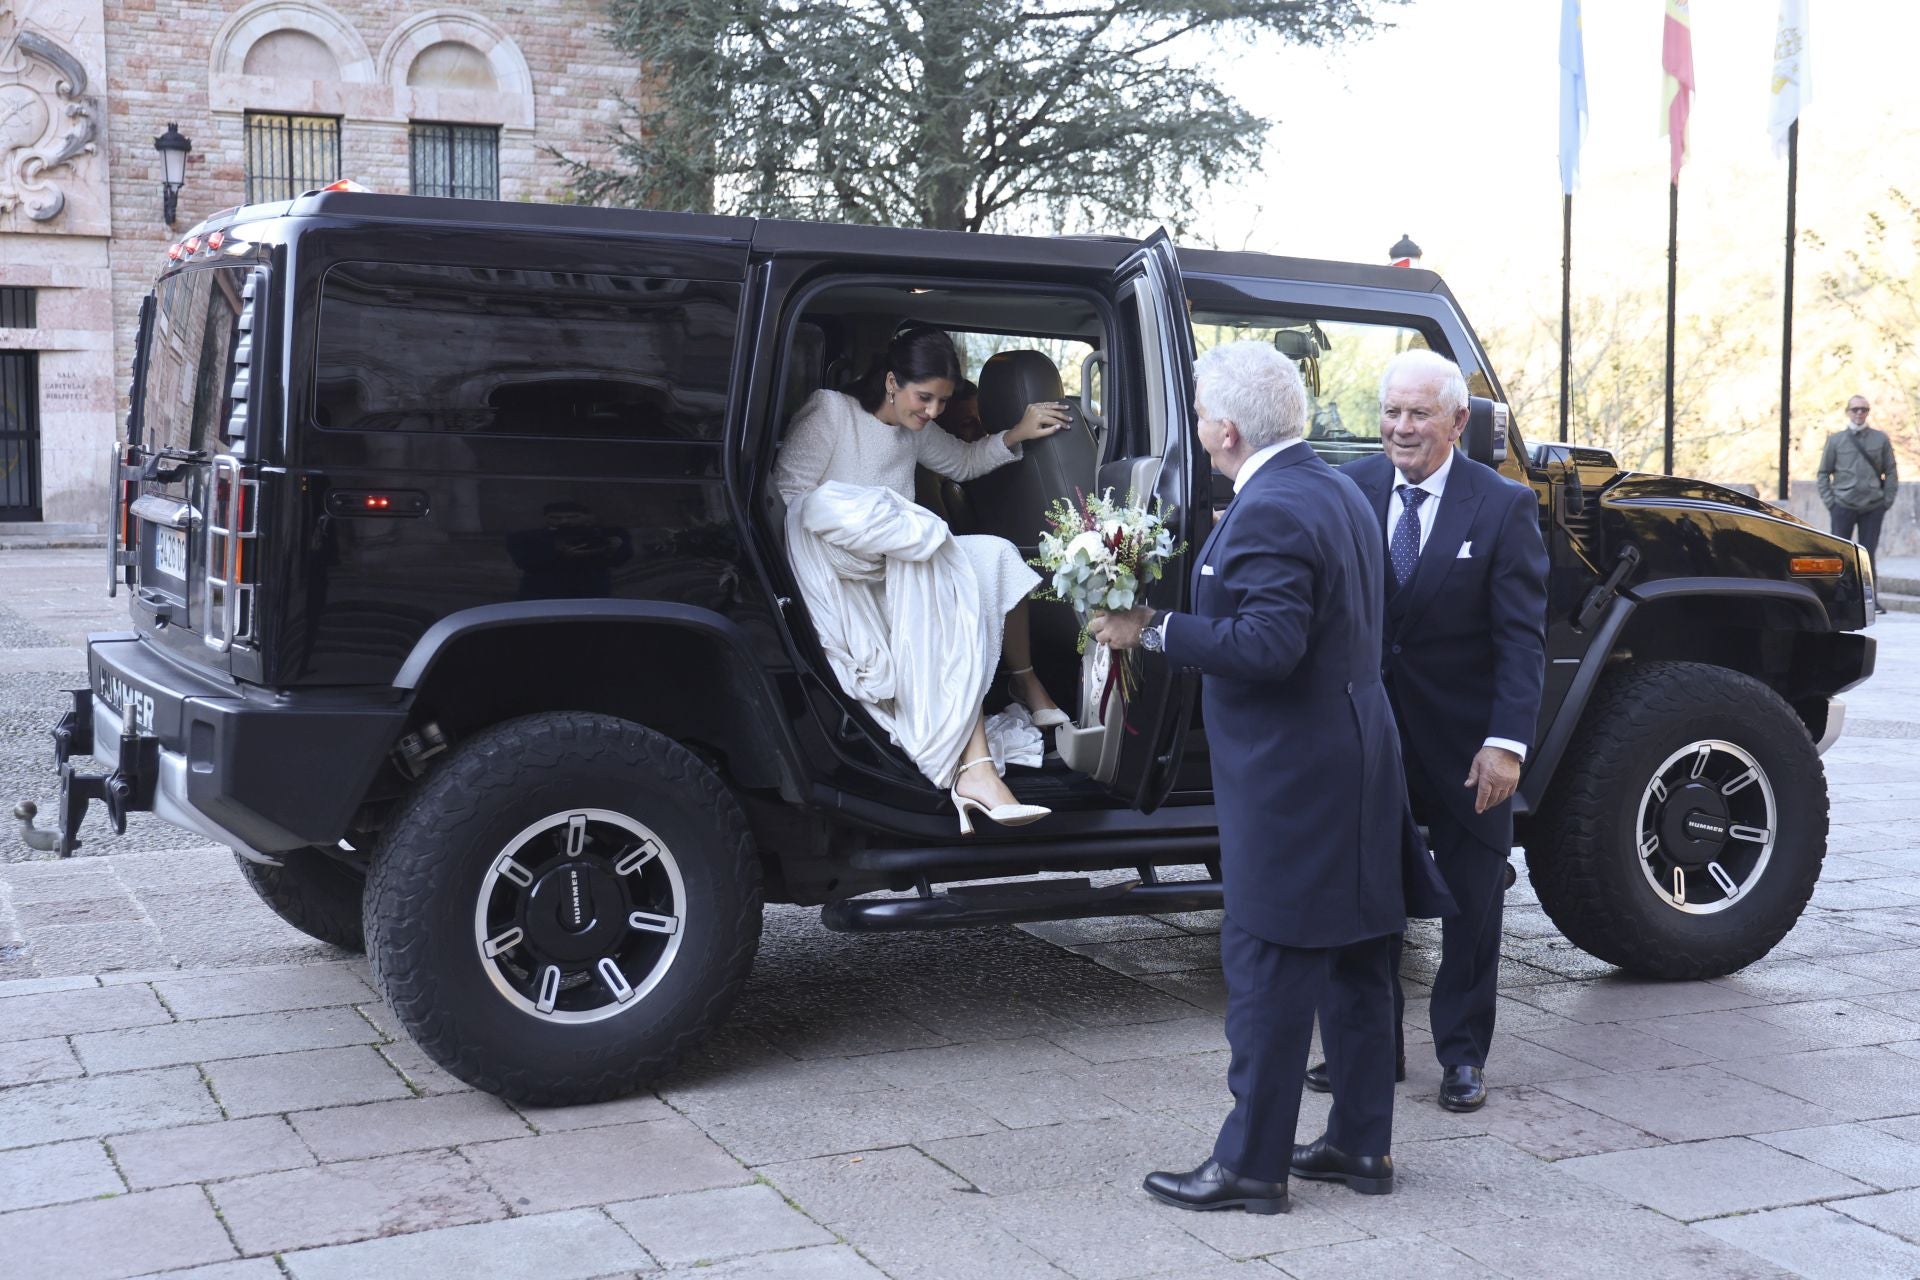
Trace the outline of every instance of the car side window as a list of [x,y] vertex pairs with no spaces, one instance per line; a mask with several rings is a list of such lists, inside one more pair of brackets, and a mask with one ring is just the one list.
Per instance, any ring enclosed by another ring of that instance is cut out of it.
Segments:
[[1389,322],[1322,318],[1311,315],[1255,315],[1195,310],[1193,321],[1196,349],[1201,352],[1227,342],[1251,340],[1269,343],[1293,360],[1301,372],[1309,397],[1308,440],[1327,461],[1337,464],[1380,451],[1379,382],[1387,362],[1404,350],[1431,346],[1427,335],[1417,327]]
[[731,283],[512,268],[502,269],[413,263],[345,262],[328,270],[322,289],[313,412],[318,425],[334,430],[427,432],[639,440],[717,440],[722,433],[740,289]]

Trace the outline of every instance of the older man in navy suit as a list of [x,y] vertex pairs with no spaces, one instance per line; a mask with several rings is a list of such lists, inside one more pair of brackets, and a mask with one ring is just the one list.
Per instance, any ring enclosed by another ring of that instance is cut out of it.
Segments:
[[[1228,996],[1229,1085],[1236,1100],[1208,1160],[1187,1173],[1154,1172],[1144,1181],[1147,1192],[1181,1208],[1284,1212],[1288,1174],[1344,1181],[1362,1193],[1392,1189],[1392,944],[1409,912],[1435,915],[1446,894],[1407,810],[1398,740],[1377,662],[1383,624],[1382,549],[1372,514],[1356,487],[1325,464],[1302,440],[1307,399],[1295,365],[1266,343],[1241,342],[1212,349],[1196,365],[1198,438],[1237,493],[1194,561],[1191,614],[1131,611],[1093,620],[1092,636],[1116,648],[1160,649],[1172,664],[1200,670],[1218,816],[1225,908],[1220,944]],[[1329,1062],[1339,1086],[1325,1136],[1296,1147],[1295,1128],[1316,1000],[1322,1009]]]
[[[1435,860],[1460,910],[1442,925],[1442,954],[1429,1003],[1434,1049],[1443,1074],[1438,1103],[1451,1111],[1475,1111],[1487,1100],[1484,1073],[1494,1026],[1503,898],[1513,833],[1511,798],[1536,728],[1543,684],[1547,561],[1534,491],[1455,451],[1468,416],[1468,393],[1459,366],[1436,352],[1414,349],[1393,358],[1381,385],[1383,453],[1343,467],[1366,495],[1387,554],[1387,626],[1381,666],[1399,726],[1414,814],[1428,826]],[[1307,1077],[1310,1087],[1338,1089],[1319,1066]],[[1402,1008],[1396,949],[1395,1004]]]

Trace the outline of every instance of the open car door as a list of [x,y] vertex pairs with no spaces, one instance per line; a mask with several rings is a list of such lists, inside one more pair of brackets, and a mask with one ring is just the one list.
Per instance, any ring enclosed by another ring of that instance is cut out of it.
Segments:
[[[1203,542],[1212,516],[1207,490],[1209,469],[1198,445],[1192,401],[1194,346],[1176,248],[1163,229],[1148,237],[1115,273],[1112,290],[1121,331],[1109,366],[1112,385],[1102,389],[1098,411],[1108,424],[1113,446],[1097,477],[1100,490],[1157,505],[1185,552],[1169,563],[1164,577],[1148,586],[1144,601],[1156,609],[1187,609],[1191,558]],[[1080,701],[1074,723],[1057,731],[1056,744],[1067,765],[1103,784],[1112,794],[1142,811],[1153,811],[1171,791],[1198,691],[1197,675],[1175,672],[1160,655],[1134,653],[1128,673],[1115,670],[1118,660],[1090,640],[1082,666]]]

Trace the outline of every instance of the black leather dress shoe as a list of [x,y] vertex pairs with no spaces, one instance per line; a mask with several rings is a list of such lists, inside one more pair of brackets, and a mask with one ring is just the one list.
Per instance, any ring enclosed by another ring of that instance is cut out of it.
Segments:
[[[1327,1063],[1323,1061],[1309,1066],[1304,1079],[1305,1086],[1314,1092],[1328,1093],[1332,1091]],[[1404,1082],[1407,1077],[1406,1059],[1402,1056],[1396,1060],[1395,1082]]]
[[1509,890],[1517,883],[1517,871],[1510,862],[1503,866],[1503,879],[1502,892]]
[[1328,1144],[1324,1136],[1310,1144],[1295,1147],[1290,1170],[1294,1176],[1311,1179],[1344,1182],[1350,1188],[1362,1194],[1378,1195],[1390,1193],[1393,1188],[1393,1169],[1391,1156],[1353,1156]]
[[1180,1208],[1197,1211],[1239,1208],[1254,1214],[1276,1214],[1286,1212],[1289,1206],[1286,1183],[1263,1182],[1240,1177],[1210,1158],[1197,1168],[1187,1173],[1154,1171],[1143,1180],[1143,1189],[1157,1199]]
[[1488,1100],[1481,1067],[1458,1065],[1445,1068],[1439,1098],[1440,1107],[1454,1112],[1470,1112],[1479,1109]]

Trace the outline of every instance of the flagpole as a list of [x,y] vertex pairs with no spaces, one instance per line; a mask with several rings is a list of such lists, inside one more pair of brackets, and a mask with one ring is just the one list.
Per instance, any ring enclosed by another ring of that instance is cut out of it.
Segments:
[[1663,470],[1671,476],[1674,470],[1675,412],[1675,341],[1676,319],[1677,251],[1678,188],[1677,177],[1670,184],[1665,370],[1665,412],[1663,446]]
[[1569,439],[1570,389],[1570,296],[1573,198],[1570,191],[1563,195],[1563,257],[1561,358],[1559,440],[1566,443]]
[[1789,477],[1791,430],[1792,353],[1795,264],[1798,118],[1790,125],[1787,135],[1788,174],[1787,179],[1782,360],[1780,404],[1780,429],[1778,475],[1778,497],[1783,503],[1790,498],[1790,481]]

